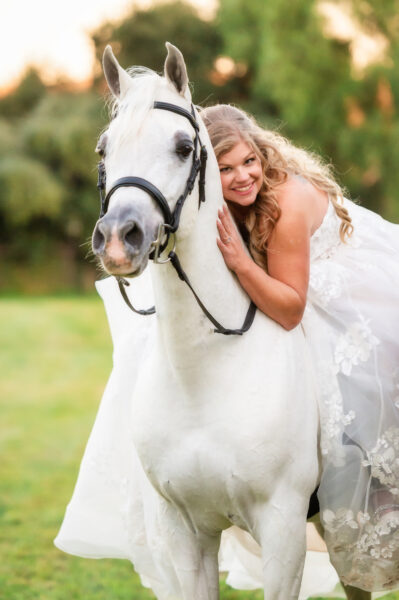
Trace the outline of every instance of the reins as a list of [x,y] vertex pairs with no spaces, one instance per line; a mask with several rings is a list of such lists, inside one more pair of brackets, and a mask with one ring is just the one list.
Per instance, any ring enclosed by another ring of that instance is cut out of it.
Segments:
[[[103,159],[98,163],[98,179],[97,186],[99,190],[101,204],[100,219],[106,214],[110,199],[116,190],[122,187],[137,187],[148,193],[156,202],[163,214],[164,222],[160,225],[157,239],[152,243],[153,249],[148,257],[156,263],[165,263],[170,261],[180,279],[186,283],[204,314],[215,327],[214,332],[226,335],[241,335],[249,330],[254,320],[257,306],[251,301],[241,329],[229,329],[220,324],[207,309],[194,290],[187,275],[183,269],[179,259],[173,248],[166,259],[161,259],[160,256],[167,247],[171,237],[175,234],[179,226],[181,213],[185,201],[193,190],[198,174],[199,200],[199,210],[205,199],[205,179],[206,173],[207,151],[199,136],[199,127],[193,106],[191,106],[191,113],[178,105],[155,101],[154,108],[173,112],[188,119],[195,131],[194,146],[191,170],[186,183],[185,190],[178,199],[172,213],[162,192],[150,182],[140,177],[128,176],[117,179],[106,195],[106,174]],[[124,287],[131,285],[124,277],[116,276],[121,295],[130,309],[138,314],[145,316],[155,313],[155,306],[148,309],[136,309],[131,302]]]

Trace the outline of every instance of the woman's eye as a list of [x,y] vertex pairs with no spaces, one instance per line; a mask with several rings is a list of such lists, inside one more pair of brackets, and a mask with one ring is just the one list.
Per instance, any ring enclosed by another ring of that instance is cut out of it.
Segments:
[[252,157],[248,158],[245,162],[245,164],[250,164],[255,161],[255,157]]
[[220,169],[220,173],[225,173],[229,171],[230,169],[230,167],[223,167],[221,168]]

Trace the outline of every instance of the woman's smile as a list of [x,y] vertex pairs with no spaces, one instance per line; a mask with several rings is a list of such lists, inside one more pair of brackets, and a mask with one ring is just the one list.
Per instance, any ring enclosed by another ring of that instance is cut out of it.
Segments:
[[246,207],[254,203],[262,185],[263,177],[261,161],[258,156],[246,142],[242,141],[238,143],[229,151],[220,156],[218,161],[221,178],[224,200]]
[[239,187],[235,187],[234,190],[238,193],[244,195],[248,194],[252,189],[254,185],[254,183],[253,181],[251,182],[245,186]]

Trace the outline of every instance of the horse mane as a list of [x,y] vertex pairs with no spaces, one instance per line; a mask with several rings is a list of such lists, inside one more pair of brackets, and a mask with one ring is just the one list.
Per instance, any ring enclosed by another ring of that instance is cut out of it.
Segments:
[[133,66],[126,70],[132,79],[132,85],[121,100],[112,96],[108,102],[111,121],[109,128],[111,128],[116,120],[114,134],[118,143],[122,144],[126,138],[138,133],[144,120],[151,109],[156,98],[158,90],[165,85],[167,85],[165,78],[150,69],[139,66]]

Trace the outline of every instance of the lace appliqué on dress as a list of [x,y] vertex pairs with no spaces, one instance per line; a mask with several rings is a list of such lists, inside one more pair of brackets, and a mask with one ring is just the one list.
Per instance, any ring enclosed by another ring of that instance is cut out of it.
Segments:
[[316,261],[310,268],[308,299],[311,303],[313,302],[324,308],[327,308],[328,304],[334,299],[338,298],[342,293],[345,276],[343,270],[338,268],[334,265],[326,264],[326,261]]
[[399,489],[397,485],[399,481],[399,428],[391,427],[385,431],[383,435],[378,439],[376,444],[372,450],[366,453],[367,459],[363,461],[362,465],[371,467],[371,475],[375,478],[379,480],[382,485],[386,486],[393,495],[399,497]]
[[320,445],[323,458],[328,456],[328,460],[336,466],[341,466],[344,464],[345,454],[342,445],[342,437],[345,427],[351,424],[355,417],[355,411],[344,412],[343,399],[336,378],[336,370],[331,364],[323,364],[320,362],[317,367],[320,375],[319,380],[321,399],[321,438]]
[[[335,512],[329,509],[323,510],[322,519],[326,534],[326,539],[333,563],[339,572],[342,581],[356,587],[372,589],[387,589],[399,584],[399,518],[396,510],[391,516],[387,514],[384,519],[375,519],[375,515],[359,511],[356,516],[351,509],[341,508]],[[379,480],[393,495],[399,496],[399,490],[396,486],[399,479],[399,427],[390,427],[378,440],[374,448],[367,453],[367,460],[363,461],[363,466],[370,467],[372,477]],[[387,572],[391,574],[390,579],[386,577]]]
[[353,366],[368,360],[374,347],[380,343],[378,339],[373,335],[369,325],[369,321],[362,319],[350,326],[344,334],[339,337],[335,348],[334,357],[334,361],[337,369],[337,373],[340,372],[348,376],[351,374]]
[[[351,510],[342,508],[337,511],[325,510],[322,516],[328,546],[332,562],[340,574],[341,581],[346,584],[363,589],[388,589],[399,584],[399,518],[394,516],[383,523],[373,523],[369,513],[360,512],[355,516]],[[391,574],[387,581],[387,571]]]
[[374,336],[369,325],[369,321],[361,318],[349,326],[338,338],[333,349],[333,364],[318,362],[319,381],[321,397],[321,452],[324,457],[329,456],[328,460],[336,466],[342,466],[344,462],[344,451],[342,445],[342,437],[346,427],[354,421],[356,415],[354,410],[349,410],[346,414],[344,410],[343,399],[336,376],[339,372],[347,376],[351,375],[353,367],[369,360],[374,347],[380,343],[376,336]]

